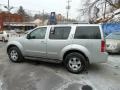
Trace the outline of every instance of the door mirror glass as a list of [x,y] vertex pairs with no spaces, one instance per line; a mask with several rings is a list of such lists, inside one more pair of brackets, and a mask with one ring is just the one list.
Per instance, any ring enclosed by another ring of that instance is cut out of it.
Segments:
[[37,37],[33,36],[30,36],[30,34],[28,34],[27,37],[27,39],[35,39]]
[[30,39],[30,34],[27,34],[27,39]]

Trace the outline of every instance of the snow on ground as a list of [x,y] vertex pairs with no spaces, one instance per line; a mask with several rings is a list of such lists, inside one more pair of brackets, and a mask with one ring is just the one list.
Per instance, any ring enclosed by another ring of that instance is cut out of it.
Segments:
[[2,84],[3,84],[1,80],[0,81],[0,90],[2,90]]

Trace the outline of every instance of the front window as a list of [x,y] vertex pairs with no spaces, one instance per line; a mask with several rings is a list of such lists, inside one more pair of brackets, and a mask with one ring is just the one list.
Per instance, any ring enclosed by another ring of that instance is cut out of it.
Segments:
[[45,27],[41,27],[43,28],[38,28],[30,33],[30,38],[35,39],[44,39],[45,37],[46,32],[47,28]]

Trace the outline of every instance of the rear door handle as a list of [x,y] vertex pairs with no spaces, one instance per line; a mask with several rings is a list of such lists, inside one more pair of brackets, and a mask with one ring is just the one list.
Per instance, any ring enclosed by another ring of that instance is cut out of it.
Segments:
[[46,44],[46,42],[44,41],[42,41],[40,42]]

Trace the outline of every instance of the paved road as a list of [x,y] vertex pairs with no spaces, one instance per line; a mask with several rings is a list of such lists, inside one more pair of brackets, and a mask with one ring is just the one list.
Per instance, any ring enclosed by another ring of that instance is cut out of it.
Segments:
[[[67,71],[63,66],[64,65],[59,64],[43,63],[45,62],[30,61],[26,60],[25,62],[21,63],[14,63],[10,62],[5,52],[5,43],[0,42],[0,90],[83,90],[81,89],[84,85],[88,85],[92,87],[93,89],[94,90],[120,90],[120,56],[118,55],[113,55],[109,56],[109,59],[107,63],[101,64],[96,64],[90,65],[89,70],[88,72],[85,72],[81,74],[72,74]],[[87,89],[85,90],[89,90],[91,89]]]

